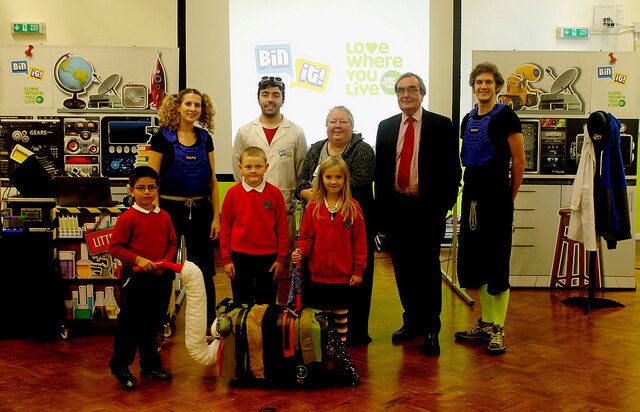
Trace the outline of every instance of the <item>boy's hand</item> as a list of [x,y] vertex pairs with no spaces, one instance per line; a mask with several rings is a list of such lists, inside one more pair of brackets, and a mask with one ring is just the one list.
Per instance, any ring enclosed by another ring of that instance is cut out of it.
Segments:
[[278,280],[281,272],[282,272],[283,266],[282,264],[276,261],[270,268],[269,271],[274,273],[273,280],[276,281]]
[[224,267],[225,272],[228,278],[232,280],[235,280],[235,267],[233,263],[228,263],[230,264],[226,264]]
[[151,272],[155,270],[156,266],[154,262],[143,257],[139,256],[137,256],[135,260],[135,264],[145,271],[147,272]]
[[292,252],[291,257],[293,263],[297,263],[301,260],[302,256],[301,251],[299,248],[297,248]]
[[349,284],[351,286],[356,286],[360,285],[362,281],[362,277],[360,276],[352,275],[350,279]]

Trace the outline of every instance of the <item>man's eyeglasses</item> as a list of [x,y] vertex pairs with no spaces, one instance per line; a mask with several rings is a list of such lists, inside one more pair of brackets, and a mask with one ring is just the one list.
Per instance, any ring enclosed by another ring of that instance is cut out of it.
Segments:
[[144,191],[149,190],[149,192],[155,192],[158,188],[158,186],[156,185],[139,185],[134,187],[134,190],[141,192],[146,192]]
[[421,90],[417,87],[415,86],[411,86],[407,88],[398,87],[395,92],[396,92],[397,95],[402,95],[406,92],[409,92],[409,94],[415,94],[419,92]]
[[268,76],[263,76],[260,81],[260,86],[264,86],[266,84],[273,83],[280,87],[284,87],[284,83],[282,79],[283,78],[278,77]]

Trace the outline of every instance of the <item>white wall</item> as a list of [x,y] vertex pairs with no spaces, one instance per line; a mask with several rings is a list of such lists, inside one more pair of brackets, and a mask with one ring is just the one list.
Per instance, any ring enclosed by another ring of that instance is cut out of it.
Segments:
[[[198,89],[210,95],[217,107],[217,112],[215,120],[216,130],[213,137],[216,148],[216,172],[231,174],[231,151],[218,150],[223,146],[231,147],[232,133],[236,132],[231,130],[231,99],[229,53],[229,17],[228,0],[187,0],[187,7],[186,28],[187,33],[186,38],[187,47],[186,64],[187,86]],[[194,60],[202,63],[193,64]]]
[[[175,0],[91,0],[87,1],[65,0],[1,0],[0,5],[0,44],[34,44],[100,46],[176,47],[177,47],[177,8]],[[11,34],[9,22],[46,22],[46,35],[35,35]]]
[[429,96],[429,110],[435,112],[448,116],[452,116],[452,103],[453,59],[453,11],[452,2],[437,0],[430,1],[430,17],[429,21],[430,31],[429,48],[430,52],[429,61],[430,66],[429,71],[429,78],[427,82],[427,89]]

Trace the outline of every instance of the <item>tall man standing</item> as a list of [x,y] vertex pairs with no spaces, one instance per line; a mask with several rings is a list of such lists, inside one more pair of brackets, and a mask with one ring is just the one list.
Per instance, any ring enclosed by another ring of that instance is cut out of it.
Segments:
[[423,334],[425,339],[423,351],[426,356],[437,356],[440,352],[438,337],[441,326],[440,317],[442,302],[442,282],[439,256],[441,244],[445,233],[445,220],[448,211],[456,202],[461,176],[457,137],[450,119],[423,109],[422,102],[427,90],[422,79],[414,73],[404,73],[396,81],[395,88],[398,104],[402,112],[379,123],[376,140],[375,198],[380,232],[386,235],[400,298],[404,310],[402,327],[392,335],[392,342],[409,341]]
[[[286,204],[290,243],[289,248],[290,253],[295,247],[296,222],[295,217],[296,203],[295,194],[297,186],[297,178],[301,171],[307,150],[307,145],[304,133],[302,129],[284,117],[280,112],[285,100],[285,86],[283,80],[279,77],[265,76],[259,81],[257,97],[261,110],[260,116],[239,129],[235,138],[232,161],[234,177],[235,181],[241,181],[242,177],[238,167],[241,153],[248,147],[254,146],[262,149],[266,154],[269,168],[265,175],[265,180],[279,188],[283,194]],[[286,303],[289,287],[289,280],[282,275],[279,288],[278,303]]]
[[461,159],[465,167],[458,256],[458,273],[461,287],[478,288],[482,314],[476,326],[468,330],[455,333],[455,340],[487,344],[488,353],[500,354],[506,351],[504,328],[510,293],[509,273],[512,242],[512,227],[515,200],[522,181],[525,167],[525,156],[521,123],[515,112],[508,106],[496,103],[498,93],[504,84],[504,78],[494,64],[486,62],[477,65],[470,74],[469,82],[479,104],[462,120],[462,146]]

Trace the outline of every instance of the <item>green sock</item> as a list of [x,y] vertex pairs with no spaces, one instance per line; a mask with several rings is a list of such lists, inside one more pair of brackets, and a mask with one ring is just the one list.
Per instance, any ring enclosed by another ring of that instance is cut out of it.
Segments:
[[510,293],[510,291],[508,288],[507,290],[503,292],[496,295],[490,296],[492,302],[493,314],[493,322],[503,327],[504,327],[507,312]]
[[494,316],[493,303],[492,296],[488,294],[487,288],[489,287],[485,284],[479,287],[479,298],[482,312],[482,316],[481,318],[483,322],[492,323],[494,322]]

